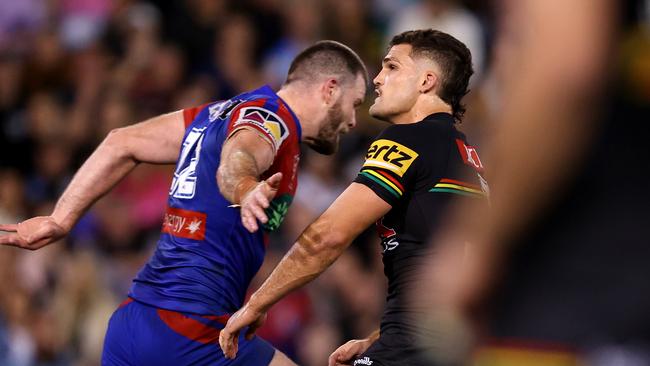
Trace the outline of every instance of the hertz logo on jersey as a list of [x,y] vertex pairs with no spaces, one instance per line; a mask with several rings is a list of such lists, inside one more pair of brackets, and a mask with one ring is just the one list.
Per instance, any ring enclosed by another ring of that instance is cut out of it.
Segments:
[[399,143],[389,140],[382,139],[374,141],[367,153],[364,167],[376,167],[386,169],[402,177],[419,154],[407,147]]

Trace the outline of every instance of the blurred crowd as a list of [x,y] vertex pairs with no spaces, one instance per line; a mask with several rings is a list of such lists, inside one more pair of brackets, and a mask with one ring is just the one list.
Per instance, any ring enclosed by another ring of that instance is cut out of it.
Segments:
[[[187,0],[183,1],[89,0],[0,0],[0,223],[15,223],[33,215],[48,215],[77,168],[111,130],[167,112],[225,98],[267,83],[277,89],[283,82],[291,60],[302,48],[322,38],[341,41],[359,52],[374,78],[391,36],[403,30],[432,27],[451,33],[472,49],[476,71],[467,118],[461,125],[475,142],[488,133],[481,118],[494,101],[479,95],[490,87],[487,59],[493,25],[482,1],[423,0]],[[14,366],[98,365],[107,320],[128,292],[130,282],[156,245],[173,166],[140,166],[86,214],[67,239],[35,252],[0,247],[0,365]],[[332,349],[351,338],[362,337],[377,328],[386,293],[378,238],[370,231],[361,236],[347,252],[326,274],[303,290],[292,294],[270,312],[266,326],[258,333],[303,365],[323,365]],[[298,192],[281,232],[273,235],[266,261],[252,287],[267,275],[304,227],[325,209],[356,175],[368,143],[385,125],[368,117],[367,104],[359,109],[359,127],[344,138],[338,155],[329,158],[306,151],[302,160]]]

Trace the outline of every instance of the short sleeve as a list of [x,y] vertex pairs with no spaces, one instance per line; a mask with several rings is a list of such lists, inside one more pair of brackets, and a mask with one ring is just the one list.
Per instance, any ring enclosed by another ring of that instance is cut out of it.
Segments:
[[371,189],[381,198],[392,206],[396,205],[404,195],[414,184],[418,162],[418,154],[413,146],[406,142],[401,133],[393,126],[383,131],[371,145],[367,152],[365,161],[354,182],[366,185]]
[[230,118],[227,135],[229,136],[242,129],[250,129],[258,132],[272,147],[276,154],[284,141],[288,138],[290,131],[285,121],[275,112],[268,108],[269,103],[261,103],[257,100],[239,105]]

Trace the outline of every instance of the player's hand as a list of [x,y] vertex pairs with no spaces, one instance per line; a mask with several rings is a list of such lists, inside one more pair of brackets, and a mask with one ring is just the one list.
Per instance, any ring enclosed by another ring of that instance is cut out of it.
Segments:
[[258,220],[263,223],[269,222],[264,209],[268,208],[272,199],[276,194],[282,178],[282,173],[276,173],[267,179],[261,182],[243,196],[241,200],[240,205],[242,223],[247,230],[252,233],[256,232],[259,229],[257,221]]
[[0,244],[14,246],[31,250],[35,250],[59,240],[67,234],[66,230],[61,226],[50,216],[40,216],[29,219],[17,224],[0,224],[0,231],[8,232],[10,234],[0,235]]
[[224,329],[221,330],[219,338],[219,344],[226,358],[230,359],[234,359],[238,351],[238,341],[240,332],[243,328],[248,327],[245,337],[248,340],[252,339],[256,331],[264,322],[266,318],[266,312],[262,312],[251,308],[247,304],[242,308],[231,316]]
[[349,341],[334,351],[329,357],[328,362],[328,366],[335,366],[350,365],[353,360],[368,349],[372,343],[369,339],[363,339],[361,340],[353,340]]

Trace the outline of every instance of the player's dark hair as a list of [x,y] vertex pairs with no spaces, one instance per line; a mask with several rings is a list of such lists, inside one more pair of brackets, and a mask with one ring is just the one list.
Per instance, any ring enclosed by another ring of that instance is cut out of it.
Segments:
[[329,40],[324,40],[315,43],[298,54],[292,62],[290,66],[285,84],[289,84],[298,80],[317,80],[319,75],[334,75],[339,76],[343,79],[350,75],[355,77],[360,74],[362,75],[366,84],[368,83],[368,75],[367,70],[363,62],[360,58],[353,50],[341,43]]
[[438,90],[438,96],[452,107],[452,112],[455,119],[460,121],[465,112],[465,107],[461,102],[462,98],[469,92],[468,86],[470,77],[473,73],[472,60],[470,51],[464,44],[452,36],[443,32],[432,29],[405,31],[393,37],[390,43],[390,47],[402,44],[412,45],[411,55],[428,57],[440,66],[442,72],[441,79],[441,84]]

